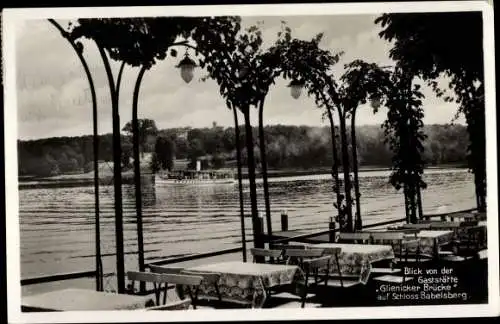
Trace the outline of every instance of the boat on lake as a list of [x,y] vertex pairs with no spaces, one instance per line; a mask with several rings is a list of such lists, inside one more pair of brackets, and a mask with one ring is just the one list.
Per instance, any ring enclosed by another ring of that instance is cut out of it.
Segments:
[[236,181],[233,172],[228,170],[181,170],[179,171],[163,171],[156,174],[155,179],[155,184],[159,185],[166,184],[234,184]]

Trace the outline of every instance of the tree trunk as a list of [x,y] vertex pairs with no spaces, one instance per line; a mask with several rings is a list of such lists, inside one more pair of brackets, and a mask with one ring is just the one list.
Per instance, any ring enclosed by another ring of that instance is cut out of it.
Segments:
[[331,110],[327,108],[327,113],[330,125],[331,138],[332,142],[332,154],[333,160],[332,171],[332,175],[334,179],[334,185],[336,188],[335,192],[336,194],[337,204],[338,208],[337,209],[339,217],[340,217],[341,192],[340,186],[341,187],[338,170],[339,163],[336,144],[335,127],[333,117]]
[[98,44],[97,45],[105,67],[111,94],[112,112],[112,123],[113,163],[114,187],[115,228],[116,245],[117,287],[118,293],[125,293],[125,275],[123,235],[123,213],[122,190],[122,169],[121,165],[122,159],[121,136],[119,109],[119,87],[124,65],[122,64],[118,77],[117,85],[115,86],[111,67],[105,50]]
[[406,223],[411,223],[410,215],[409,202],[409,185],[405,182],[403,186],[404,200],[405,213],[406,219]]
[[[144,272],[145,270],[144,255],[143,229],[142,214],[142,189],[141,185],[140,152],[139,125],[138,118],[138,98],[142,79],[146,70],[146,66],[142,66],[138,74],[134,89],[133,95],[132,118],[132,136],[134,168],[135,199],[137,229],[138,259],[139,271]],[[144,292],[146,287],[144,282],[140,282],[140,291]]]
[[411,213],[412,223],[418,223],[417,208],[417,203],[416,198],[417,194],[416,193],[417,189],[415,185],[415,183],[412,184],[411,197],[410,195],[411,201]]
[[408,205],[407,211],[409,212],[408,218],[410,223],[417,223],[417,207],[416,196],[417,184],[415,181],[414,168],[416,153],[416,147],[413,141],[413,137],[417,134],[413,134],[412,120],[410,114],[411,107],[410,102],[413,96],[411,91],[412,79],[409,74],[404,71],[400,71],[402,77],[400,91],[402,92],[401,113],[400,133],[400,149],[403,154],[400,158],[403,160],[403,166],[405,174],[404,182],[407,188],[407,197],[406,202]]
[[476,193],[477,208],[479,212],[486,212],[486,156],[485,135],[484,131],[485,125],[485,116],[484,109],[477,107],[469,107],[470,111],[466,116],[468,127],[467,127],[470,139],[469,164],[474,174],[475,193]]
[[356,131],[355,124],[356,108],[354,108],[352,112],[351,119],[351,139],[353,163],[354,184],[355,200],[356,213],[355,224],[355,230],[362,230],[362,223],[360,203],[360,194],[358,172],[358,165],[357,146]]
[[247,262],[246,245],[245,220],[244,209],[244,203],[243,192],[242,177],[241,154],[240,139],[239,122],[238,124],[237,107],[232,107],[234,117],[235,133],[235,142],[237,158],[238,187],[239,191],[240,215],[240,219],[242,240],[242,244],[243,262]]
[[96,291],[103,291],[103,269],[101,255],[100,219],[100,207],[99,184],[99,146],[98,123],[97,101],[95,88],[91,78],[88,66],[85,67],[85,68],[89,81],[91,92],[93,107],[92,111],[93,119],[93,142],[94,188],[95,210],[95,228],[96,272]]
[[256,187],[256,180],[254,152],[253,149],[254,149],[252,127],[250,121],[250,106],[245,107],[243,112],[245,120],[245,133],[247,153],[247,157],[248,173],[250,188],[251,211],[254,239],[254,247],[259,248],[264,248],[264,245],[262,241],[262,236],[260,232],[259,221]]
[[406,177],[407,187],[408,185],[407,200],[409,215],[409,217],[410,223],[414,223],[413,224],[417,223],[417,214],[416,197],[414,177],[411,173],[407,173]]
[[346,202],[347,222],[347,228],[349,232],[353,231],[352,205],[351,190],[350,171],[349,164],[349,160],[346,125],[345,116],[341,113],[339,108],[340,132],[341,132],[342,146],[342,165],[344,177],[345,197]]
[[261,172],[263,180],[263,187],[265,204],[267,229],[268,239],[270,240],[272,236],[272,226],[270,205],[269,188],[268,182],[267,165],[267,159],[266,150],[264,129],[263,120],[264,98],[262,98],[259,103],[259,126],[258,124],[261,161]]
[[418,215],[420,220],[421,220],[424,218],[422,202],[421,191],[420,180],[418,179],[416,179],[416,195],[418,211]]

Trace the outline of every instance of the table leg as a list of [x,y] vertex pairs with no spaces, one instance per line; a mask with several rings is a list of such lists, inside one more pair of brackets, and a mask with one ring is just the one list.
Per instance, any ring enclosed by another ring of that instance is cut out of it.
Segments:
[[263,284],[262,280],[258,280],[260,281],[258,285],[256,285],[255,290],[253,296],[252,304],[252,308],[263,308],[268,296],[267,292]]
[[439,243],[437,238],[435,238],[434,241],[434,250],[433,248],[434,260],[440,259],[439,258]]

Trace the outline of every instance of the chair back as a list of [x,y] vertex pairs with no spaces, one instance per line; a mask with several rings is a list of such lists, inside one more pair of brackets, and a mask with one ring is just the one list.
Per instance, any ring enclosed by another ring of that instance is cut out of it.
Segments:
[[324,248],[323,251],[323,255],[328,255],[337,257],[340,253],[342,250],[341,248],[337,247],[333,248]]
[[325,249],[323,248],[312,248],[303,250],[295,249],[286,249],[283,254],[287,257],[308,258],[312,258],[319,257],[323,255]]
[[416,236],[419,232],[420,234],[421,229],[415,228],[408,228],[407,229],[403,229],[399,230],[401,231],[406,235],[414,235]]
[[302,250],[306,249],[306,245],[294,244],[285,244],[279,243],[277,244],[273,244],[273,249],[285,250],[288,249],[297,249]]
[[150,270],[154,273],[169,274],[181,274],[181,273],[184,269],[185,268],[179,267],[169,267],[154,265],[149,265]]
[[220,273],[204,272],[194,271],[192,272],[188,270],[186,270],[182,272],[183,274],[188,275],[201,276],[203,279],[203,283],[207,284],[208,285],[214,285],[218,283],[221,275]]
[[454,248],[454,254],[461,256],[477,256],[481,249],[485,249],[484,244],[486,241],[486,233],[483,226],[474,226],[472,227],[466,227],[462,230],[458,232],[457,239]]
[[351,233],[347,232],[339,232],[338,242],[353,243],[361,243],[359,244],[369,243],[371,240],[371,233],[369,232],[355,232]]
[[403,240],[405,235],[405,233],[401,231],[386,231],[382,232],[372,232],[371,234],[374,243],[382,243],[386,242],[391,243],[397,243]]
[[486,212],[477,212],[474,216],[476,220],[481,221],[486,220]]
[[401,228],[406,229],[429,229],[431,226],[431,222],[427,222],[425,223],[407,224],[403,224],[401,227]]
[[160,306],[161,295],[163,292],[163,304],[166,304],[169,285],[173,285],[177,288],[178,286],[197,287],[201,284],[203,277],[201,276],[178,274],[168,274],[148,272],[130,271],[126,273],[128,280],[132,282],[129,287],[130,292],[134,293],[135,287],[135,282],[153,283],[154,292],[156,299],[156,306]]
[[433,229],[451,229],[458,228],[460,225],[460,223],[456,222],[432,222],[430,228]]
[[466,220],[468,221],[463,221],[459,223],[459,226],[462,227],[470,227],[477,226],[479,222],[477,221],[479,220]]
[[325,269],[328,271],[331,261],[331,256],[321,256],[321,257],[305,260],[303,262],[303,269],[312,273],[316,273],[319,270]]
[[265,262],[272,262],[273,259],[278,259],[282,254],[282,250],[276,249],[253,248],[252,249],[251,247],[250,251],[253,257],[253,263],[257,262],[258,257],[260,257],[264,258]]
[[[319,248],[324,251],[323,252],[322,256],[332,256],[336,257],[340,254],[341,250],[341,248],[339,247],[327,247],[325,248]],[[314,248],[312,249],[318,249],[316,248],[312,247]]]
[[127,278],[131,281],[145,282],[161,284],[159,283],[166,283],[184,285],[188,285],[195,286],[200,285],[203,278],[200,276],[191,275],[173,274],[168,274],[147,272],[129,271],[127,274]]
[[421,231],[420,229],[412,228],[391,228],[393,229],[389,229],[387,232],[399,233],[403,233],[403,236],[406,238],[416,238],[420,232]]
[[195,276],[200,276],[203,278],[203,282],[208,285],[213,285],[218,283],[220,277],[220,273],[204,272],[194,271],[192,272],[181,267],[168,267],[149,265],[151,271],[155,273],[172,274],[190,275]]
[[312,248],[310,249],[301,250],[299,249],[287,249],[284,251],[284,255],[287,264],[298,265],[300,268],[302,265],[304,260],[309,259],[317,258],[322,256],[324,252],[324,249],[320,248]]

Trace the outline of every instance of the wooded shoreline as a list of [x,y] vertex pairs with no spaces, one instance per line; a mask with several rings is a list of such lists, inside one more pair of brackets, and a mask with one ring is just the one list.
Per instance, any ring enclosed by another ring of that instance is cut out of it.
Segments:
[[[68,178],[49,178],[51,177],[43,178],[34,177],[32,178],[19,178],[18,183],[19,189],[55,188],[74,187],[93,186],[94,182],[93,177],[77,178],[72,178],[68,176]],[[304,176],[325,175],[331,172],[329,169],[314,169],[310,170],[272,170],[268,171],[268,177],[271,178],[283,177]],[[444,169],[463,169],[467,167],[459,165],[445,165],[441,166],[428,167],[427,170]],[[390,168],[384,167],[367,167],[359,169],[360,173],[378,171],[390,171]],[[123,173],[122,183],[127,185],[134,184],[134,176],[129,172]],[[108,185],[112,184],[113,178],[110,176],[106,176],[100,178],[100,185]],[[143,174],[143,178],[146,180],[152,177],[152,174]],[[244,172],[242,173],[243,179],[248,179],[248,174]],[[256,174],[257,179],[261,179],[261,173]]]

